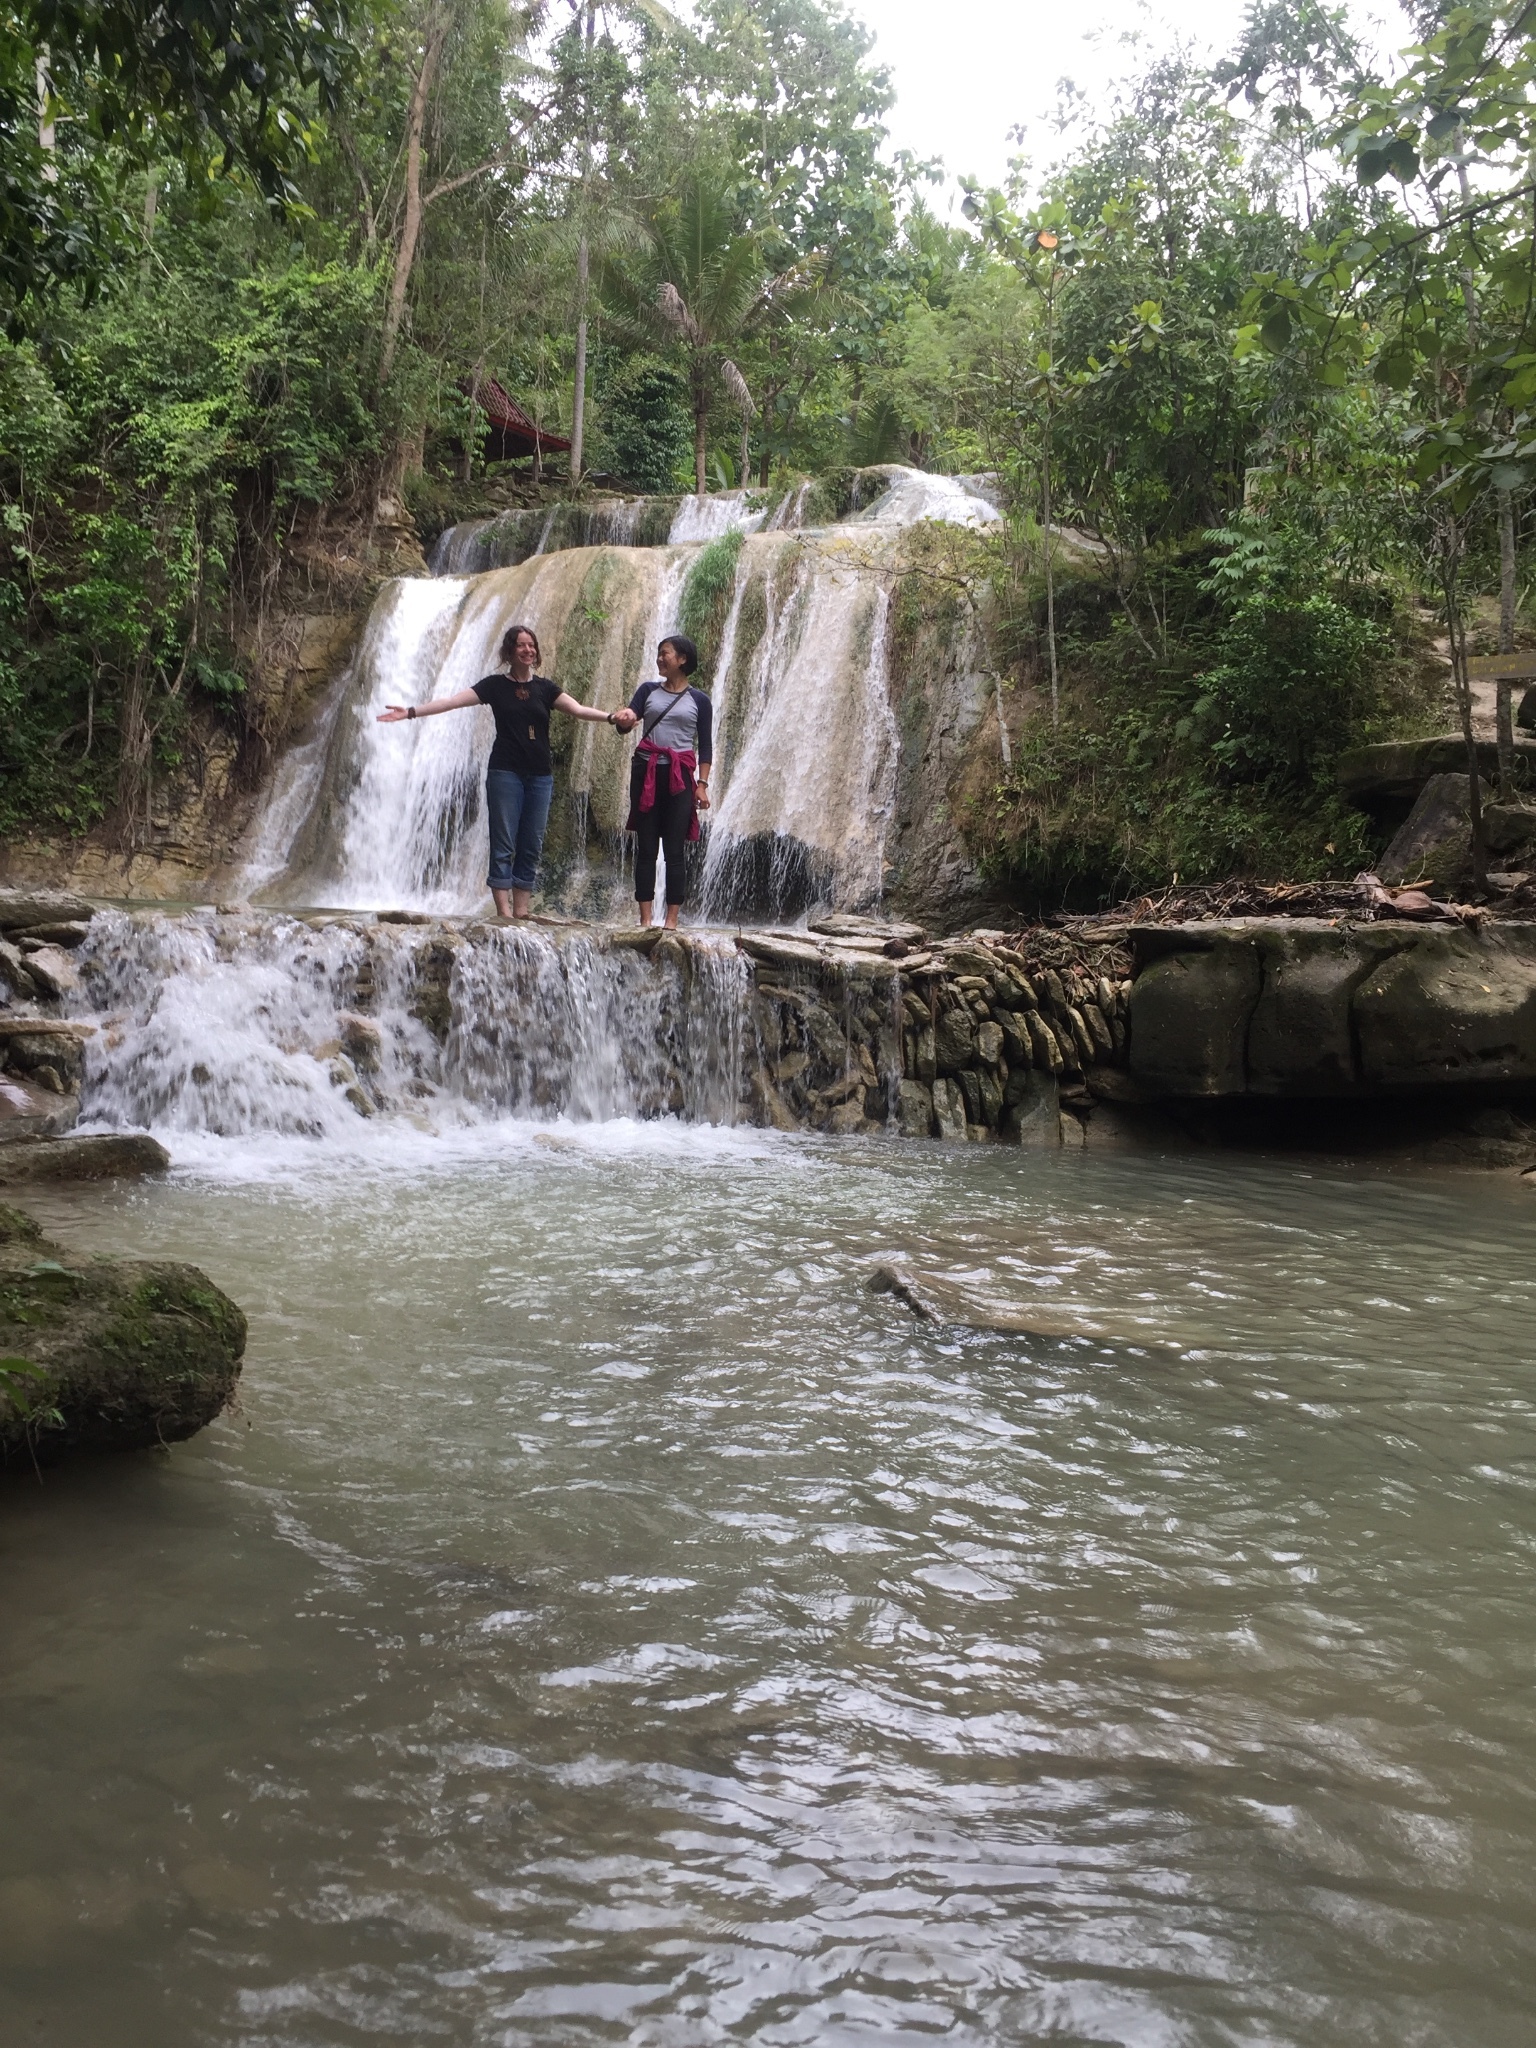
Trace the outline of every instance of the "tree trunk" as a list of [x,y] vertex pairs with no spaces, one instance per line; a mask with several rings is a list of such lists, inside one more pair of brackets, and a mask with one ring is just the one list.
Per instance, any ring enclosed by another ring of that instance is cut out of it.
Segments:
[[1055,624],[1052,526],[1051,431],[1048,411],[1043,440],[1042,489],[1043,533],[1047,618],[1047,635],[1051,706],[1053,727],[1059,726],[1059,674]]
[[39,146],[45,157],[42,176],[49,183],[56,182],[58,174],[56,162],[56,131],[51,102],[52,92],[50,72],[51,52],[47,43],[38,47],[35,59],[35,83],[37,110],[37,132]]
[[701,496],[706,493],[706,472],[708,393],[702,365],[695,365],[692,375],[692,391],[694,422],[696,493]]
[[[1053,392],[1048,382],[1045,391],[1045,414],[1043,432],[1043,530],[1047,617],[1047,633],[1051,704],[1053,728],[1059,727],[1059,676],[1054,603],[1054,562],[1052,524],[1052,466]],[[1047,352],[1050,364],[1049,376],[1054,377],[1054,290],[1058,275],[1052,270],[1047,297]]]
[[588,339],[587,303],[590,263],[588,239],[584,231],[579,241],[577,270],[579,311],[577,323],[573,399],[573,420],[569,461],[569,473],[573,484],[580,481],[584,467],[584,436]]
[[396,352],[420,230],[422,214],[421,183],[422,139],[426,107],[446,36],[446,23],[436,14],[429,20],[421,68],[412,90],[407,122],[404,216],[386,308],[379,376],[381,385],[388,379]]
[[142,214],[143,253],[140,262],[140,279],[148,280],[151,270],[151,255],[154,231],[157,214],[161,174],[155,166],[148,171]]
[[1473,880],[1480,892],[1486,890],[1488,865],[1483,823],[1478,751],[1474,732],[1471,690],[1468,676],[1464,624],[1459,607],[1457,554],[1460,536],[1453,533],[1447,548],[1444,571],[1444,599],[1452,659],[1454,683],[1469,771],[1469,810]]
[[590,254],[586,220],[593,147],[591,96],[591,62],[595,39],[596,0],[588,0],[583,35],[587,66],[585,86],[587,122],[583,149],[582,178],[579,200],[581,219],[577,267],[577,316],[573,400],[573,420],[568,472],[573,484],[579,483],[584,467],[585,411],[588,343],[588,298],[590,271]]
[[[1513,653],[1517,594],[1516,536],[1512,496],[1507,490],[1496,493],[1500,547],[1500,601],[1499,652]],[[1496,688],[1497,738],[1500,802],[1510,802],[1513,796],[1514,744],[1512,681],[1500,681]]]

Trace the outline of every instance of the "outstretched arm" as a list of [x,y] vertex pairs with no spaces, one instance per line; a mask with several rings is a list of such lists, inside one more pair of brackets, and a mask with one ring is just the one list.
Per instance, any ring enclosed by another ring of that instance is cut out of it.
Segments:
[[378,716],[377,722],[391,723],[479,705],[482,701],[472,689],[465,689],[447,697],[416,706],[390,706]]
[[581,704],[567,693],[562,691],[555,700],[552,708],[557,709],[582,721],[612,723],[610,715],[598,708]]

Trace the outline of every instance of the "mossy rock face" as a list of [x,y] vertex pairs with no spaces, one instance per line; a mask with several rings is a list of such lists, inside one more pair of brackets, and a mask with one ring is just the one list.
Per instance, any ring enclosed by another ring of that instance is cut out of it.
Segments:
[[235,1393],[248,1329],[242,1311],[196,1267],[178,1263],[104,1259],[73,1262],[21,1212],[0,1206],[0,1464],[48,1462],[71,1450],[142,1449],[189,1438],[223,1411]]

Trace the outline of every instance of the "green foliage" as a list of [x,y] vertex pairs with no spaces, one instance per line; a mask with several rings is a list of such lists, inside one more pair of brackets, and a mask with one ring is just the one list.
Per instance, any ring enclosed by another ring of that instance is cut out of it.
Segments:
[[734,529],[708,543],[690,569],[684,588],[679,610],[680,629],[696,642],[701,663],[694,681],[706,689],[712,682],[726,618],[734,590],[744,537],[740,529]]
[[53,1377],[45,1367],[20,1357],[0,1357],[0,1398],[9,1414],[6,1418],[22,1423],[29,1446],[40,1429],[62,1426],[64,1417],[55,1402],[48,1398]]
[[[14,339],[32,302],[65,286],[96,290],[128,251],[132,233],[120,191],[130,172],[158,177],[172,161],[193,186],[235,171],[279,208],[297,196],[292,177],[306,161],[315,110],[334,108],[356,57],[348,0],[313,0],[298,10],[269,0],[26,0],[8,13],[0,38],[0,309]],[[40,135],[37,64],[46,59],[48,139]]]
[[[1131,892],[1240,874],[1310,876],[1355,872],[1374,852],[1365,823],[1338,795],[1335,766],[1344,749],[1423,719],[1426,694],[1402,655],[1408,629],[1383,591],[1348,591],[1328,576],[1315,540],[1249,523],[1218,536],[1219,549],[1161,564],[1169,658],[1153,659],[1104,580],[1071,582],[1060,592],[1065,711],[1059,728],[1035,720],[1014,741],[1012,766],[980,831],[990,869],[1028,898],[1099,904]],[[1037,616],[1015,629],[1038,634]]]
[[692,431],[686,382],[675,366],[645,355],[628,363],[608,384],[601,404],[607,468],[636,490],[656,492],[691,488]]
[[42,828],[81,830],[117,806],[126,830],[149,811],[156,782],[178,766],[188,719],[198,704],[237,718],[245,690],[237,644],[243,614],[241,591],[303,507],[347,495],[378,456],[387,424],[372,401],[370,374],[377,310],[376,278],[354,266],[297,262],[242,277],[203,255],[195,228],[165,241],[181,260],[165,280],[80,310],[48,359],[29,343],[0,347],[0,810],[0,834]]
[[1390,650],[1384,630],[1363,612],[1370,594],[1357,590],[1349,603],[1327,587],[1327,562],[1314,539],[1248,519],[1208,537],[1222,552],[1201,588],[1219,597],[1223,616],[1214,642],[1215,664],[1202,677],[1202,690],[1176,734],[1208,747],[1211,761],[1230,780],[1310,793],[1324,785],[1340,752],[1359,738],[1381,703],[1381,676]]

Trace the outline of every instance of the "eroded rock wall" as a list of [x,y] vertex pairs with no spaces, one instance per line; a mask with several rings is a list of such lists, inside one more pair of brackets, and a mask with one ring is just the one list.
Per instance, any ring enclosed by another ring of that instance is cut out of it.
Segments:
[[1318,1098],[1486,1088],[1536,1088],[1536,924],[1466,926],[1257,919],[1219,926],[1144,927],[1126,934],[1138,967],[1131,993],[1130,1072],[1150,1094],[1180,1098],[1261,1097]]

